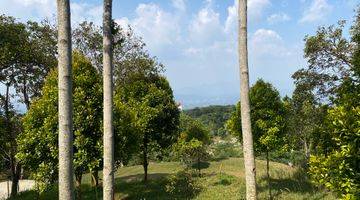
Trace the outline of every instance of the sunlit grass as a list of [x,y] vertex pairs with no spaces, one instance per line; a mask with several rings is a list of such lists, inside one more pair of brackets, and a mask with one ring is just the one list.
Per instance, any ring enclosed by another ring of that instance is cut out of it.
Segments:
[[[165,162],[163,163],[151,163],[149,167],[149,180],[146,184],[142,181],[143,177],[143,170],[142,166],[134,166],[121,168],[115,173],[116,178],[115,199],[190,199],[184,193],[179,196],[172,196],[165,190],[165,186],[168,182],[168,176],[182,170],[184,166],[175,162]],[[231,158],[215,162],[211,162],[201,170],[201,176],[194,178],[197,184],[202,189],[190,198],[199,200],[216,199],[244,199],[245,195],[245,186],[243,164],[243,159],[239,158]],[[272,179],[272,192],[275,199],[335,199],[335,197],[330,193],[317,189],[311,185],[304,174],[296,168],[293,168],[283,164],[277,163],[271,163],[270,172]],[[257,176],[259,199],[267,199],[268,192],[265,174],[266,165],[265,161],[258,160],[256,163],[257,169]],[[90,179],[89,175],[84,175],[82,191],[83,191],[82,199],[101,199],[101,188],[94,188],[90,187]],[[55,188],[42,195],[40,199],[57,199],[57,189]],[[36,199],[36,192],[30,191],[22,194],[16,199]]]

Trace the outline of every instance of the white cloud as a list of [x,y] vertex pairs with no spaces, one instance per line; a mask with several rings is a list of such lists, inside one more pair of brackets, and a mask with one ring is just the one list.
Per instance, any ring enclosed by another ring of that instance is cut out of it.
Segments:
[[276,31],[267,29],[259,29],[251,36],[250,40],[249,45],[250,52],[254,55],[259,57],[264,56],[269,56],[278,57],[287,56],[291,54],[291,51],[285,47],[284,42],[282,38]]
[[257,19],[261,17],[263,13],[265,8],[269,6],[271,4],[269,0],[249,0],[248,3],[248,12],[250,20],[253,19]]
[[40,20],[46,18],[50,18],[54,16],[56,11],[56,1],[50,0],[1,0],[0,3],[0,13],[13,16],[17,18],[19,18],[23,21],[26,21],[30,19],[35,20]]
[[[248,3],[248,20],[251,21],[255,21],[260,19],[263,15],[264,10],[269,6],[271,5],[271,4],[270,0],[249,0]],[[236,31],[236,26],[238,14],[238,4],[239,0],[234,0],[234,1],[233,5],[228,7],[227,10],[228,10],[228,14],[225,23],[225,31],[228,33]]]
[[279,23],[281,22],[285,22],[291,20],[291,19],[287,14],[283,13],[276,13],[278,14],[273,14],[268,17],[267,19],[268,23],[273,24]]
[[154,51],[155,53],[159,53],[163,48],[165,46],[174,44],[179,38],[180,31],[180,27],[178,23],[178,17],[174,14],[165,11],[156,4],[152,3],[147,4],[139,4],[135,11],[136,15],[133,19],[123,18],[115,20],[122,25],[131,24],[137,34],[143,38],[150,50]]
[[172,5],[177,9],[181,11],[185,11],[186,9],[186,5],[185,0],[172,0]]
[[305,10],[301,19],[300,20],[301,23],[312,22],[324,20],[331,12],[333,8],[327,1],[328,0],[313,0],[310,6],[310,7]]
[[103,6],[101,5],[96,5],[84,3],[71,3],[70,7],[71,9],[71,20],[73,24],[78,24],[85,20],[88,21],[94,22],[96,24],[101,25],[102,21]]
[[[40,21],[46,18],[56,18],[56,1],[52,0],[0,0],[0,13],[2,13],[16,17],[23,21],[31,20]],[[80,3],[71,3],[70,7],[71,9],[71,20],[74,25],[85,20],[92,21],[97,24],[101,24],[102,18],[102,4],[96,4]]]
[[200,10],[192,20],[190,23],[189,30],[189,37],[192,43],[195,44],[208,45],[213,43],[213,41],[218,39],[222,37],[223,35],[223,28],[220,21],[220,14],[214,11],[211,6],[209,2],[205,7]]

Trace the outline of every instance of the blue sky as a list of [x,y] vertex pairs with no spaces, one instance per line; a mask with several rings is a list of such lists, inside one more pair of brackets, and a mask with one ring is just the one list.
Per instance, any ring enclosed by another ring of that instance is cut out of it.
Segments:
[[[228,104],[235,103],[239,96],[239,77],[237,60],[236,21],[236,0],[113,0],[113,18],[122,25],[131,24],[134,28],[136,33],[143,38],[151,54],[157,57],[166,67],[166,75],[172,86],[177,100],[181,102],[187,107],[212,104]],[[334,24],[340,19],[344,19],[351,23],[358,0],[248,0],[249,20],[249,63],[251,84],[260,78],[270,82],[280,91],[281,95],[291,95],[293,88],[292,74],[298,69],[307,66],[302,53],[304,44],[303,39],[307,34],[311,35],[315,33],[318,26]],[[56,0],[0,0],[0,13],[14,16],[23,21],[30,20],[40,20],[45,17],[54,18],[56,9]],[[100,24],[102,15],[102,0],[72,0],[71,4],[73,25],[85,19]]]

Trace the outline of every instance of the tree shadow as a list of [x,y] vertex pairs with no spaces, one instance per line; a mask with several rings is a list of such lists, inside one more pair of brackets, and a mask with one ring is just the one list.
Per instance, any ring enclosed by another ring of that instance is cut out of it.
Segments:
[[[171,175],[166,173],[155,173],[153,174],[148,174],[148,181],[146,182],[143,181],[143,174],[139,174],[122,177],[115,179],[115,193],[122,194],[118,196],[117,195],[116,199],[136,200],[141,199],[151,200],[152,199],[191,199],[201,191],[197,191],[179,192],[171,193],[168,191],[166,189],[172,180],[174,183],[174,179],[170,180],[170,177],[175,177],[178,175],[176,174]],[[175,183],[176,181],[179,179],[175,179]]]
[[202,161],[199,163],[195,163],[191,165],[191,168],[194,169],[200,169],[200,170],[204,169],[209,168],[210,164],[211,163],[207,162]]
[[[287,193],[291,193],[308,194],[312,196],[314,195],[312,194],[318,194],[319,190],[319,189],[312,184],[308,179],[306,175],[302,170],[298,170],[298,171],[294,173],[291,177],[283,178],[270,178],[272,194],[273,194],[273,199],[277,199],[276,197],[280,195],[285,192]],[[260,180],[260,182],[264,184],[259,184],[258,189],[259,192],[264,192],[268,190],[268,188],[267,177],[263,176]],[[315,195],[317,196],[313,199],[322,199],[325,197],[325,193],[321,195]]]

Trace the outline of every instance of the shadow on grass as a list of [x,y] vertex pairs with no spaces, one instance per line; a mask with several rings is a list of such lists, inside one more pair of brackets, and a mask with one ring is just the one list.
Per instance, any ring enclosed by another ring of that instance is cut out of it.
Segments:
[[[144,199],[148,200],[155,199],[190,199],[197,195],[201,191],[191,188],[185,186],[193,184],[188,181],[187,183],[188,179],[183,179],[184,175],[180,173],[171,175],[166,173],[157,173],[153,174],[149,174],[147,183],[143,181],[143,174],[131,175],[132,176],[120,177],[115,179],[116,186],[115,187],[115,193],[117,193],[116,199],[124,199],[128,200],[135,199],[133,200]],[[186,192],[184,192],[177,187],[176,189],[171,192],[167,191],[167,188],[171,187],[172,184],[177,186],[183,184]]]
[[191,165],[191,168],[194,169],[200,169],[200,170],[204,169],[209,168],[210,164],[209,162],[205,162],[201,161],[200,163],[195,163]]
[[[285,192],[286,193],[312,194],[315,194],[319,192],[319,188],[318,190],[308,179],[306,174],[303,170],[299,170],[293,174],[293,176],[285,178],[270,178],[271,185],[271,189],[273,194],[273,198],[276,199],[278,198],[275,198]],[[262,182],[261,186],[257,187],[259,192],[263,192],[268,190],[268,186],[267,179],[266,177],[262,177],[260,181]],[[323,199],[325,194],[316,197],[313,199]]]

